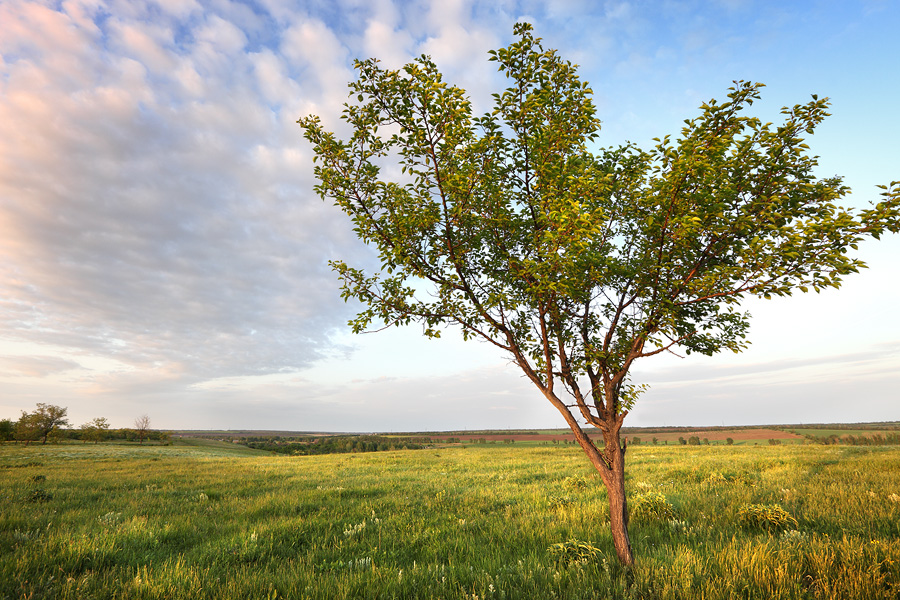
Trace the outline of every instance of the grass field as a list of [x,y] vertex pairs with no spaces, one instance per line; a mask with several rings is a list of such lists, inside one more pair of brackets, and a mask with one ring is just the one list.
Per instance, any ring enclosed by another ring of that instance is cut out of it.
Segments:
[[[642,446],[629,449],[629,491],[633,508],[661,496],[673,512],[646,512],[629,527],[638,563],[631,573],[618,568],[608,531],[605,493],[578,448],[497,446],[290,458],[261,455],[233,445],[206,442],[168,447],[121,445],[0,446],[0,598],[213,598],[466,598],[708,598],[897,598],[900,594],[900,450],[895,448],[816,446]],[[780,506],[796,521],[779,530],[754,529],[746,517],[746,505]],[[548,548],[571,539],[590,543],[600,554],[568,561]]]

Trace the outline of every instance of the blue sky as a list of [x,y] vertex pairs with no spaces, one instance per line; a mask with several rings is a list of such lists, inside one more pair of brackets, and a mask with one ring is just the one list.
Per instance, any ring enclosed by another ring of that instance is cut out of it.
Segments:
[[[504,357],[477,343],[464,343],[451,333],[436,342],[423,339],[415,328],[353,337],[345,326],[355,307],[341,302],[329,258],[367,264],[372,254],[357,242],[341,212],[313,195],[311,153],[295,120],[313,112],[336,129],[354,58],[376,56],[392,67],[425,53],[484,110],[502,82],[486,52],[511,42],[514,22],[528,19],[548,45],[581,66],[580,76],[591,83],[603,127],[600,144],[639,143],[677,131],[705,99],[722,98],[735,78],[767,84],[753,113],[774,122],[782,106],[805,102],[811,93],[832,98],[832,115],[809,142],[823,176],[842,175],[854,192],[845,202],[858,207],[877,197],[876,185],[900,179],[900,122],[897,118],[900,5],[891,0],[767,2],[744,0],[681,2],[394,2],[386,1],[236,2],[71,0],[48,3],[3,0],[0,4],[0,417],[14,418],[40,401],[67,406],[74,426],[101,415],[124,427],[146,412],[155,427],[372,431],[564,426],[562,420]],[[737,424],[900,419],[900,323],[895,310],[900,289],[900,241],[894,236],[861,246],[858,255],[871,265],[838,291],[746,304],[753,317],[749,351],[707,358],[655,357],[636,367],[635,379],[652,385],[628,420],[631,425]]]

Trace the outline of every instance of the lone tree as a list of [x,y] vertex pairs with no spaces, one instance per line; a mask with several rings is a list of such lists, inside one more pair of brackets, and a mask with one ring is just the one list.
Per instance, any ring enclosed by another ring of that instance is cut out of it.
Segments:
[[39,439],[45,444],[53,431],[69,424],[67,417],[67,408],[43,403],[37,403],[35,412],[29,413],[24,411],[16,425],[16,439],[26,441],[26,447],[28,442]]
[[[769,297],[839,286],[843,277],[865,266],[846,254],[863,239],[900,228],[900,181],[884,187],[880,204],[855,213],[834,203],[849,192],[839,177],[815,179],[816,159],[803,141],[827,115],[827,98],[783,109],[784,122],[776,127],[743,113],[759,96],[762,85],[737,81],[724,102],[708,101],[674,141],[667,135],[647,152],[631,144],[593,151],[600,126],[588,85],[577,77],[575,66],[544,47],[527,24],[518,24],[515,43],[489,54],[512,84],[494,97],[493,111],[476,117],[463,90],[444,83],[436,65],[425,55],[397,71],[383,69],[375,59],[355,62],[358,73],[342,116],[354,133],[345,142],[323,128],[317,115],[299,120],[316,155],[317,193],[332,200],[352,218],[358,237],[378,250],[382,268],[371,274],[340,261],[331,262],[342,282],[342,297],[359,299],[364,308],[350,324],[356,333],[378,325],[422,324],[424,335],[439,338],[442,326],[459,326],[464,338],[482,339],[505,351],[563,417],[608,490],[612,536],[619,561],[633,565],[625,489],[625,444],[620,437],[621,424],[644,387],[628,380],[634,361],[678,348],[707,355],[744,348],[749,317],[738,305],[745,296]],[[603,441],[589,438],[585,426],[598,427]]]
[[139,443],[142,445],[144,439],[147,435],[150,425],[150,419],[148,415],[144,414],[137,418],[136,418],[134,422],[135,430],[139,439]]

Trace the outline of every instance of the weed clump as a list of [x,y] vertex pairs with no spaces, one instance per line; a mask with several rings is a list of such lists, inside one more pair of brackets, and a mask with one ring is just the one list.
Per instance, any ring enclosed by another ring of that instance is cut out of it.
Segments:
[[567,541],[554,544],[548,548],[550,555],[554,557],[558,565],[565,567],[574,564],[585,564],[597,561],[602,556],[602,552],[591,543],[572,539]]
[[567,476],[563,481],[564,486],[573,490],[579,491],[586,490],[590,485],[588,478],[584,476]]
[[651,522],[668,522],[675,518],[675,512],[672,505],[661,492],[655,491],[648,491],[635,497],[631,506],[631,518],[636,521]]
[[738,514],[738,520],[744,528],[761,530],[771,532],[778,532],[798,528],[798,521],[779,505],[744,504],[740,508]]

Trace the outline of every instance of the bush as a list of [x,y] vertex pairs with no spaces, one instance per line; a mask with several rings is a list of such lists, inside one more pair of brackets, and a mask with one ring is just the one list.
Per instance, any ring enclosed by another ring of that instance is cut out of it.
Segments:
[[727,438],[726,439],[726,444],[729,445],[729,446],[734,444],[734,442],[733,438],[729,437]]
[[635,521],[651,522],[658,521],[666,522],[672,520],[675,516],[673,507],[662,493],[655,491],[649,491],[635,497],[631,505],[630,516]]
[[583,476],[567,476],[563,481],[563,485],[574,490],[584,490],[590,487],[590,483],[587,477]]
[[699,446],[700,444],[700,440],[698,436],[691,436],[688,441],[689,446],[690,445],[694,445]]
[[584,564],[595,561],[602,556],[601,551],[589,542],[574,540],[552,544],[548,549],[549,553],[554,557],[558,565],[563,566],[567,566],[574,563]]
[[738,518],[741,525],[749,529],[756,529],[771,532],[775,532],[798,528],[798,521],[777,504],[773,505],[767,505],[745,504],[740,507],[738,514]]

